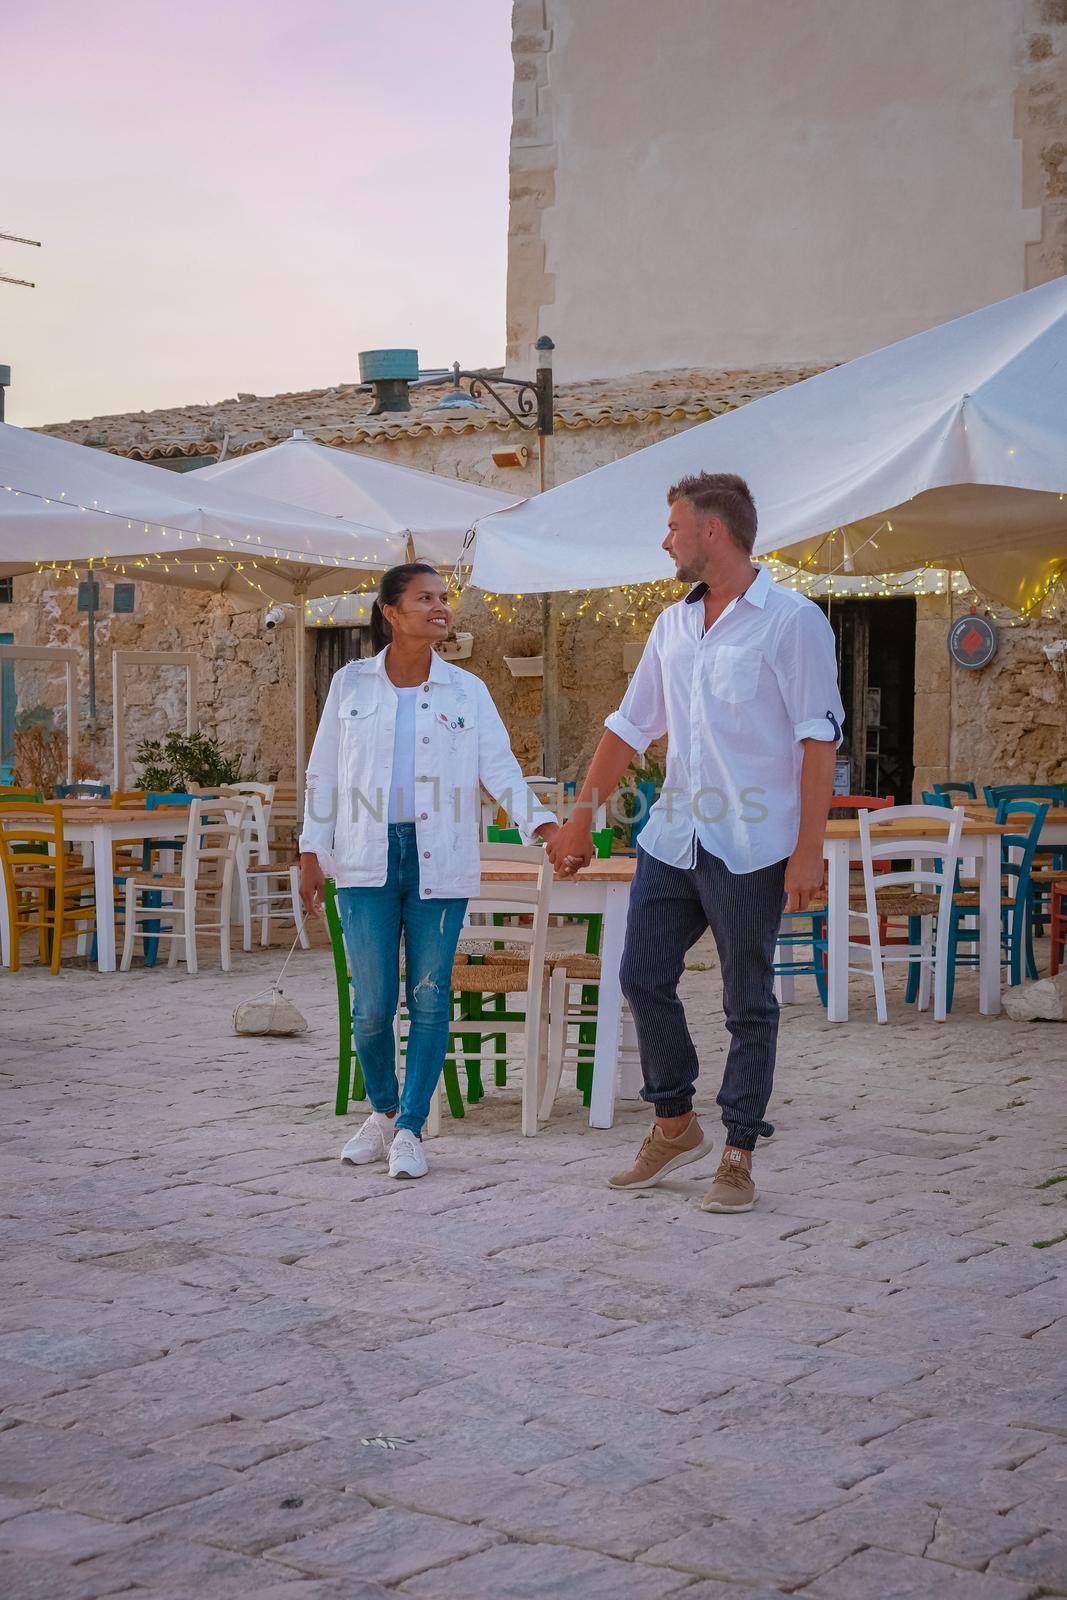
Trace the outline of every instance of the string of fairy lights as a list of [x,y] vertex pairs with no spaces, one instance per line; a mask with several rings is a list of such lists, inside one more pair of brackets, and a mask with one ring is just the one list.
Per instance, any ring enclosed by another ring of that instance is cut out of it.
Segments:
[[[776,583],[814,599],[851,599],[949,595],[978,610],[1001,626],[1019,627],[1039,614],[1049,596],[1067,580],[1067,574],[1054,573],[1041,582],[1024,609],[1017,610],[988,602],[964,575],[927,565],[896,578],[886,575],[843,578],[802,571],[781,561],[769,557],[761,561]],[[684,597],[691,585],[673,580],[660,580],[593,590],[566,591],[559,608],[563,620],[592,616],[594,623],[643,634],[664,607]],[[483,597],[495,618],[506,626],[521,620],[521,604],[531,596],[484,592]]]
[[[99,505],[70,501],[63,490],[51,496],[5,484],[0,489],[50,505],[62,504],[124,522],[130,532],[138,527],[171,542],[156,550],[126,557],[109,552],[79,561],[57,559],[34,562],[35,573],[78,576],[79,569],[123,578],[178,579],[188,573],[195,584],[221,588],[223,575],[229,572],[268,603],[277,599],[277,587],[261,581],[273,570],[293,580],[292,568],[361,571],[360,582],[328,596],[330,609],[314,618],[316,628],[336,625],[339,602],[373,594],[382,564],[380,556],[321,555],[265,543],[261,534],[247,533],[241,538],[144,521]],[[842,529],[831,530],[806,557],[785,563],[776,552],[761,560],[777,583],[813,598],[887,598],[912,595],[951,595],[1005,627],[1017,627],[1040,613],[1050,595],[1067,583],[1067,572],[1057,565],[1035,583],[1025,603],[1018,609],[993,605],[981,595],[964,573],[946,570],[928,562],[902,575],[859,575],[846,570],[865,547],[878,548],[877,534],[894,529],[888,520],[832,568],[834,542],[844,538]],[[564,591],[559,610],[563,621],[590,618],[596,623],[638,634],[647,632],[659,611],[687,593],[687,583],[669,579]],[[480,593],[495,619],[508,626],[519,620],[526,594]],[[470,566],[457,563],[448,575],[450,604],[457,606],[469,584]]]

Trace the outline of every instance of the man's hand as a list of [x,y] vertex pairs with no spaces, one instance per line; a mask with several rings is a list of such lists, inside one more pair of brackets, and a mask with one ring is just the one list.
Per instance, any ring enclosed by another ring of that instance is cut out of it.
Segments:
[[574,816],[559,829],[547,850],[558,877],[570,877],[592,860],[594,853],[591,826],[588,817]]
[[824,878],[824,862],[821,847],[803,848],[799,845],[787,862],[785,877],[785,889],[787,896],[786,913],[806,912],[813,896],[822,889]]
[[560,831],[559,825],[554,822],[549,822],[541,825],[534,830],[535,836],[539,837],[548,849]]
[[316,853],[305,852],[300,854],[300,898],[305,911],[311,916],[321,917],[323,913],[325,878]]

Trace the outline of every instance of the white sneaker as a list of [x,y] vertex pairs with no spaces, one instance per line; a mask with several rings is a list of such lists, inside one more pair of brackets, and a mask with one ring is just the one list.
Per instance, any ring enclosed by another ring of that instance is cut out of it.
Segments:
[[387,1159],[393,1138],[394,1119],[373,1111],[354,1136],[345,1144],[341,1153],[342,1162],[357,1165],[362,1165]]
[[400,1179],[416,1179],[425,1176],[429,1170],[423,1153],[421,1140],[411,1130],[401,1129],[395,1134],[389,1152],[389,1177]]

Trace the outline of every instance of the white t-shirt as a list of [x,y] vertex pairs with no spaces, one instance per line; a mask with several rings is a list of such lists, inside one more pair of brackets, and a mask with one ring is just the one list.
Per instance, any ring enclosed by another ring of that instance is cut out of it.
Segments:
[[397,703],[388,813],[388,824],[414,822],[416,719],[416,696],[420,691],[418,687],[394,687]]

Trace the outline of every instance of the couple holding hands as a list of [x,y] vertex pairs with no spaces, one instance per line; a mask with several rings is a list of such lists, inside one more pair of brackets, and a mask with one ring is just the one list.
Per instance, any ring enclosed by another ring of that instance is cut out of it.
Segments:
[[[772,1092],[778,1022],[772,963],[782,912],[804,910],[823,879],[822,845],[843,718],[832,629],[815,603],[778,585],[752,559],[758,518],[749,487],[736,475],[707,473],[686,477],[669,489],[665,548],[691,592],[658,616],[620,708],[611,713],[570,817],[562,826],[525,785],[502,721],[484,684],[433,651],[452,624],[445,583],[431,566],[415,562],[386,572],[372,616],[373,658],[347,664],[333,678],[308,765],[306,810],[300,841],[302,903],[313,914],[321,910],[324,874],[333,876],[353,980],[353,1035],[373,1111],[341,1153],[353,1165],[386,1160],[393,1178],[419,1178],[428,1172],[421,1135],[445,1057],[450,1026],[450,974],[468,900],[479,892],[479,787],[506,802],[525,842],[541,837],[558,875],[568,876],[590,862],[595,808],[612,794],[635,756],[667,735],[666,782],[639,837],[620,979],[636,1025],[645,1099],[655,1119],[631,1166],[608,1180],[615,1190],[645,1190],[712,1148],[691,1107],[699,1065],[677,989],[686,953],[709,926],[718,947],[729,1048],[717,1101],[726,1131],[726,1147],[703,1206],[712,1211],[745,1212],[756,1202],[751,1163],[757,1139],[774,1131],[764,1117]],[[402,933],[410,1023],[403,1090],[397,1083],[393,1025],[399,997]]]

